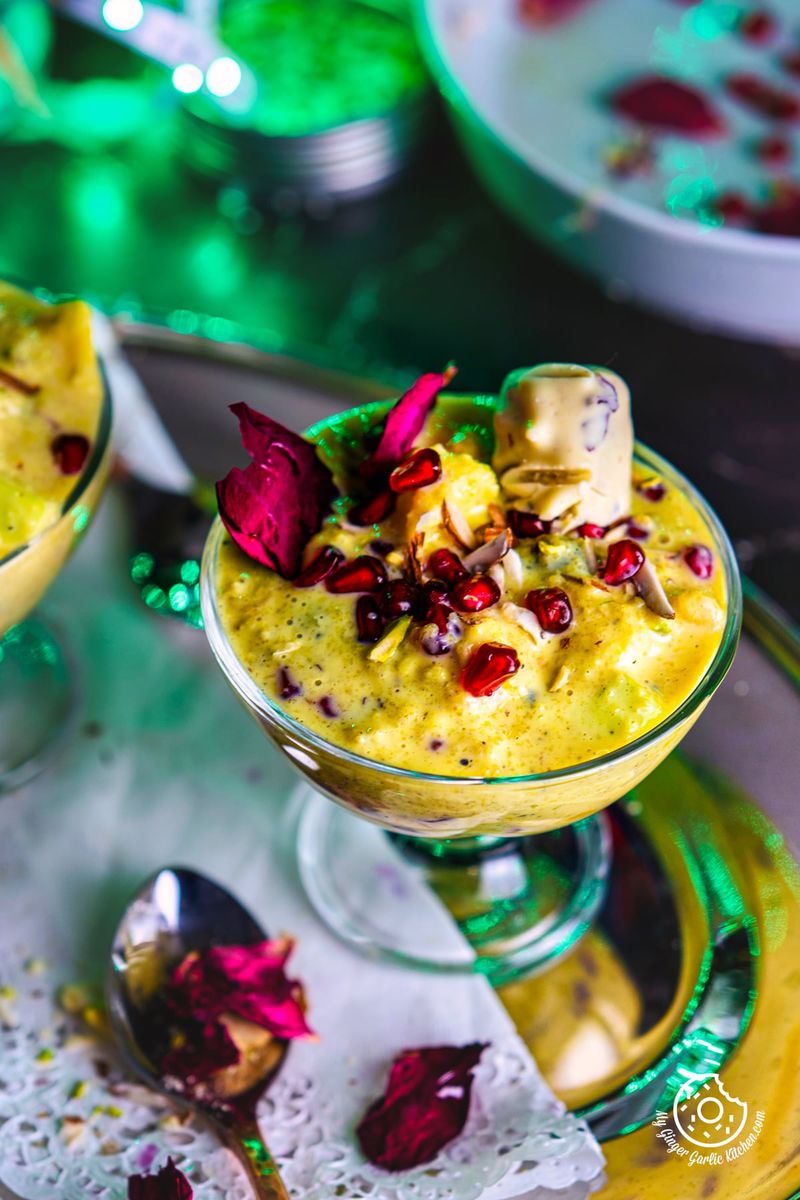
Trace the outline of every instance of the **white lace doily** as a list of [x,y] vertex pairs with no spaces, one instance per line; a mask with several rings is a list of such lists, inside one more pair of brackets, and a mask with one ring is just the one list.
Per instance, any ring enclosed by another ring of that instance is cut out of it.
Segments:
[[[587,1128],[564,1111],[549,1091],[496,996],[483,978],[434,976],[367,960],[343,946],[317,921],[299,887],[294,860],[295,778],[234,701],[206,651],[202,635],[178,630],[137,603],[114,537],[119,515],[111,504],[48,598],[49,609],[62,618],[83,669],[84,705],[81,727],[70,747],[46,773],[0,805],[0,1183],[25,1200],[124,1199],[128,1174],[162,1163],[168,1154],[187,1172],[199,1200],[249,1200],[250,1193],[232,1158],[197,1121],[178,1118],[159,1097],[128,1080],[107,1047],[62,1013],[54,1000],[59,984],[102,980],[110,938],[124,902],[147,875],[168,862],[203,869],[233,890],[273,935],[289,930],[298,940],[291,971],[305,982],[318,1043],[295,1043],[260,1112],[262,1132],[297,1200],[505,1200],[543,1187],[584,1196],[601,1181],[602,1154]],[[351,1132],[367,1103],[382,1091],[391,1059],[406,1046],[491,1042],[477,1071],[468,1128],[430,1165],[398,1176],[364,1165]],[[409,920],[448,921],[430,894],[409,898]]]

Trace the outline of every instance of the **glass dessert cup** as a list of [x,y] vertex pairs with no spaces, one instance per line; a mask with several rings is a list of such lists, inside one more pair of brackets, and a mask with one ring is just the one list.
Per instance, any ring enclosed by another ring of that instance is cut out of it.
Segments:
[[[587,932],[603,900],[612,859],[607,820],[602,810],[634,789],[672,751],[697,720],[731,665],[741,626],[741,589],[733,549],[716,515],[683,476],[653,452],[637,444],[636,463],[685,493],[707,522],[718,567],[725,575],[726,619],[714,657],[689,696],[661,722],[622,747],[599,758],[549,772],[517,776],[474,778],[426,774],[373,761],[335,745],[305,728],[260,689],[233,650],[221,620],[216,583],[220,548],[227,534],[217,518],[206,542],[201,577],[201,596],[205,628],[212,650],[235,693],[272,741],[307,779],[307,798],[300,824],[298,847],[300,875],[312,904],[331,929],[360,950],[426,969],[482,972],[498,985],[539,970],[568,951]],[[417,883],[432,886],[455,919],[464,939],[453,939],[451,921],[407,922],[407,873],[397,874],[398,855],[415,868]],[[365,821],[385,831],[369,833]]]
[[87,527],[97,507],[108,475],[111,439],[111,399],[105,382],[96,436],[88,458],[56,520],[36,536],[0,559],[0,794],[24,784],[40,770],[66,730],[77,705],[68,656],[50,629],[31,613],[54,580]]

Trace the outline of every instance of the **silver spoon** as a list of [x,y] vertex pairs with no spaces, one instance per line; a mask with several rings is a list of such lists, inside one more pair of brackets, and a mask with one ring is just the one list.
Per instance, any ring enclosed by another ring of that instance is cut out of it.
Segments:
[[163,1077],[158,1064],[164,1055],[165,1024],[157,1018],[160,994],[173,969],[192,951],[202,952],[213,945],[246,944],[264,940],[266,935],[249,913],[226,890],[195,870],[168,866],[149,878],[128,905],[114,935],[106,987],[111,1026],[128,1063],[148,1085],[203,1113],[245,1168],[259,1200],[289,1200],[288,1193],[260,1133],[255,1116],[257,1102],[282,1063],[287,1043],[268,1039],[243,1051],[241,1062],[215,1075],[215,1094],[227,1101],[221,1105],[186,1092]]

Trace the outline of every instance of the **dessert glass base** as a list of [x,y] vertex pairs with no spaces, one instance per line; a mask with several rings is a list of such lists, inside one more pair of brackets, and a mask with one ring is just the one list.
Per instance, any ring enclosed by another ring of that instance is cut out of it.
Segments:
[[47,626],[34,617],[12,627],[0,640],[0,793],[12,790],[29,781],[45,766],[52,753],[60,746],[70,726],[70,718],[75,710],[75,694],[68,656]]
[[[298,867],[306,892],[317,913],[338,936],[364,953],[421,969],[457,973],[482,973],[496,986],[536,973],[568,952],[590,928],[605,897],[611,858],[608,818],[604,812],[567,827],[527,837],[480,836],[452,839],[432,839],[385,832],[333,804],[306,786],[298,840]],[[421,927],[409,919],[409,890],[430,890],[441,901],[441,918],[429,911]],[[453,938],[452,919],[463,936]]]

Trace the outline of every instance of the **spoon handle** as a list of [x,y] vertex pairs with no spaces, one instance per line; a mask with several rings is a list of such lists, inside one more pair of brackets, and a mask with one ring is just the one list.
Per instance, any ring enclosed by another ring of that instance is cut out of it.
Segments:
[[243,1114],[231,1122],[225,1124],[223,1129],[226,1144],[237,1157],[245,1168],[259,1200],[289,1200],[289,1195],[281,1179],[277,1165],[271,1155],[261,1135],[254,1114]]

